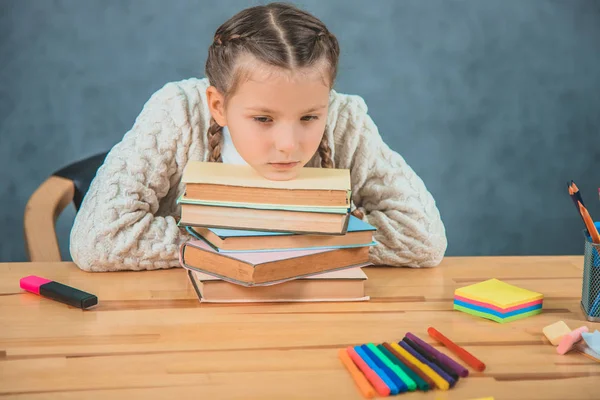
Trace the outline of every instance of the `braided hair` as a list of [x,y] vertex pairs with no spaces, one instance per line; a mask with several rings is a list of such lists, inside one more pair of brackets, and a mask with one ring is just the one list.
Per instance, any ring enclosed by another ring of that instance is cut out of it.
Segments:
[[[340,51],[337,39],[318,18],[292,5],[278,2],[265,5],[251,7],[241,11],[225,22],[216,30],[213,41],[209,49],[205,69],[210,84],[226,97],[233,94],[244,73],[249,73],[238,66],[237,62],[241,56],[250,55],[263,63],[271,66],[289,70],[316,66],[325,67],[330,86],[332,86],[336,78]],[[221,152],[223,139],[222,127],[212,118],[207,132],[209,156],[209,162],[222,162]],[[322,168],[334,168],[334,163],[325,131],[318,148]]]

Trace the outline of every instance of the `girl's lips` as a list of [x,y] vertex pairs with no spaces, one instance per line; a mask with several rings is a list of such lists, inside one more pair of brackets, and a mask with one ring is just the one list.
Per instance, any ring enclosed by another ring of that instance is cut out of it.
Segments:
[[270,165],[277,169],[289,169],[293,168],[299,164],[299,162],[287,162],[285,163],[269,163],[269,165]]

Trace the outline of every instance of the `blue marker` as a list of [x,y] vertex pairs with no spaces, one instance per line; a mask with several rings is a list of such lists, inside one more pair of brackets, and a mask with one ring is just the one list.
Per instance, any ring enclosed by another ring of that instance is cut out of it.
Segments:
[[378,368],[388,375],[388,376],[394,383],[398,388],[399,393],[402,393],[408,391],[407,385],[399,378],[397,374],[382,361],[365,343],[361,347],[367,356],[371,358]]
[[399,389],[392,380],[388,377],[386,373],[379,368],[377,366],[374,362],[363,350],[360,346],[355,346],[354,349],[357,353],[365,362],[382,380],[390,389],[390,394],[395,395],[399,393]]

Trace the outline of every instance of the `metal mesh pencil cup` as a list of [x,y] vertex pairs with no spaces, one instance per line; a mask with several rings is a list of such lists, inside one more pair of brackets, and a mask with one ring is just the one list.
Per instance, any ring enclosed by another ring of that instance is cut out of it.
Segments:
[[586,230],[584,231],[585,243],[584,262],[582,291],[581,306],[585,314],[588,321],[596,322],[600,322],[600,244],[596,244],[592,243]]

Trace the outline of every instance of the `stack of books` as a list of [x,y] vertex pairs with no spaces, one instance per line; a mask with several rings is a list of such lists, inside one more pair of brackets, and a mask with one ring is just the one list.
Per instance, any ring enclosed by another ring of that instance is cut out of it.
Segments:
[[182,245],[180,252],[180,262],[187,270],[202,301],[302,301],[353,300],[364,299],[364,283],[366,276],[360,268],[369,265],[369,247],[375,245],[373,238],[374,227],[350,214],[351,191],[349,170],[338,169],[303,168],[296,179],[287,181],[273,181],[265,179],[248,166],[200,162],[191,162],[186,166],[182,179],[186,187],[184,194],[178,199],[181,209],[180,224],[195,238]]

